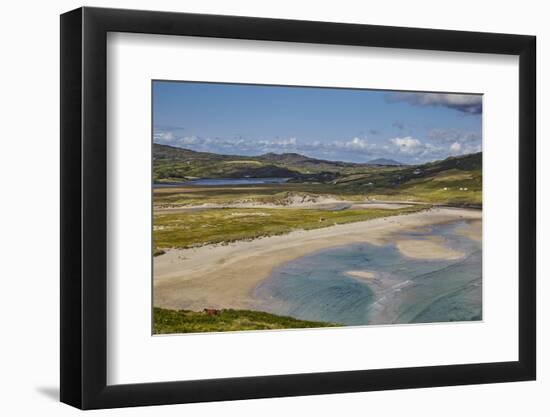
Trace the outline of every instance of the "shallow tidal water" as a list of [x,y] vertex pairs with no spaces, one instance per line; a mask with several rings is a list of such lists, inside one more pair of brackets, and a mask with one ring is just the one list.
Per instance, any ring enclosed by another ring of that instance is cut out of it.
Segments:
[[[258,309],[280,315],[285,315],[306,320],[330,322],[348,325],[361,325],[463,321],[482,320],[482,266],[481,243],[457,233],[457,229],[465,225],[464,220],[419,230],[400,235],[409,239],[424,239],[430,236],[440,236],[444,238],[444,245],[465,254],[463,258],[452,260],[425,260],[406,257],[392,244],[381,246],[369,244],[355,244],[325,249],[287,263],[275,269],[270,277],[256,288],[255,296],[258,301]],[[366,271],[371,274],[369,278],[352,276],[349,271]]]

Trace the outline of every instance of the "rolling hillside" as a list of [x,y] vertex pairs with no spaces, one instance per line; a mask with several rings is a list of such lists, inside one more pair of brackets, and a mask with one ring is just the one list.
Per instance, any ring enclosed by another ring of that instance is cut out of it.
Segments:
[[482,152],[458,157],[450,157],[444,160],[436,161],[421,165],[402,167],[398,169],[343,176],[333,182],[349,190],[358,192],[368,190],[369,194],[381,199],[404,199],[434,202],[443,202],[454,205],[482,206]]
[[207,178],[280,177],[291,178],[298,181],[316,181],[325,182],[333,180],[341,175],[380,169],[381,163],[368,164],[362,164],[322,160],[309,157],[295,153],[278,154],[270,153],[258,156],[247,156],[225,155],[195,151],[153,143],[154,177],[156,182],[176,182],[194,178]]
[[[224,155],[194,151],[162,145],[154,144],[153,150],[154,164],[154,178],[156,182],[181,182],[195,178],[208,178],[279,177],[290,178],[289,183],[317,184],[329,193],[366,195],[376,199],[399,200],[410,200],[445,203],[455,205],[481,206],[482,201],[482,154],[478,153],[449,158],[420,165],[390,165],[396,161],[375,160],[369,163],[361,164],[321,160],[294,153],[280,154],[270,153],[258,156],[246,156]],[[389,165],[378,165],[385,162]]]

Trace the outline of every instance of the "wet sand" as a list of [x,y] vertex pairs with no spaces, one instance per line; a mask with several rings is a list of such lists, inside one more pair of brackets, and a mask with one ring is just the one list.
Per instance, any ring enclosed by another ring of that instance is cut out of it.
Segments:
[[477,241],[481,241],[482,237],[481,230],[481,220],[476,220],[467,223],[463,226],[457,229],[456,232],[461,235]]
[[[426,211],[306,231],[297,231],[284,235],[220,245],[209,245],[198,248],[178,250],[169,250],[166,254],[154,258],[154,306],[177,309],[201,310],[205,308],[221,308],[254,309],[256,302],[252,294],[257,285],[269,276],[275,267],[321,249],[343,245],[363,242],[380,245],[410,240],[410,237],[399,236],[419,228],[461,220],[481,220],[481,211],[472,209],[434,208]],[[424,254],[436,250],[441,257],[450,256],[442,242],[430,239],[415,240],[417,254],[424,245]]]
[[430,236],[422,239],[401,239],[396,244],[397,249],[404,255],[411,258],[431,260],[442,259],[451,260],[463,258],[464,253],[452,249],[445,246],[445,240],[439,236]]

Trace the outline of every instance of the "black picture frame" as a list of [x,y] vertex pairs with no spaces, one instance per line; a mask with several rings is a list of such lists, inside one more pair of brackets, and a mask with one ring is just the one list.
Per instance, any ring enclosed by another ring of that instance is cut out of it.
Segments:
[[[83,7],[61,15],[61,362],[61,401],[82,409],[89,409],[337,393],[532,380],[536,378],[536,83],[536,38],[532,36],[364,25],[242,17],[96,8]],[[107,180],[106,41],[108,32],[121,32],[277,41],[514,55],[519,56],[519,294],[519,361],[505,362],[265,376],[107,386],[107,262]]]

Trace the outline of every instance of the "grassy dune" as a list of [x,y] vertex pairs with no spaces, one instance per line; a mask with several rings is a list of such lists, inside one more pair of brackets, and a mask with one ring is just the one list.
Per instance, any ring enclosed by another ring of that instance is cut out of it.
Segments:
[[294,209],[290,208],[272,209],[214,209],[180,213],[168,213],[156,214],[154,218],[154,239],[155,251],[168,248],[185,248],[202,245],[251,239],[288,233],[295,230],[310,230],[340,224],[363,221],[377,218],[415,212],[425,209],[430,206],[417,205],[399,209],[378,209],[331,211],[312,209]]
[[289,183],[284,184],[270,184],[239,186],[193,186],[154,189],[154,201],[155,207],[173,207],[198,205],[206,203],[217,204],[255,203],[284,205],[286,199],[290,196],[309,196],[316,197],[323,196],[337,199],[363,201],[369,195],[355,190],[346,190],[333,184]]
[[275,315],[258,311],[225,309],[217,311],[216,314],[209,314],[206,312],[197,312],[186,310],[177,311],[154,307],[154,321],[153,334],[212,332],[279,329],[306,328],[335,327],[341,325],[332,323],[318,322],[300,320],[289,317]]

